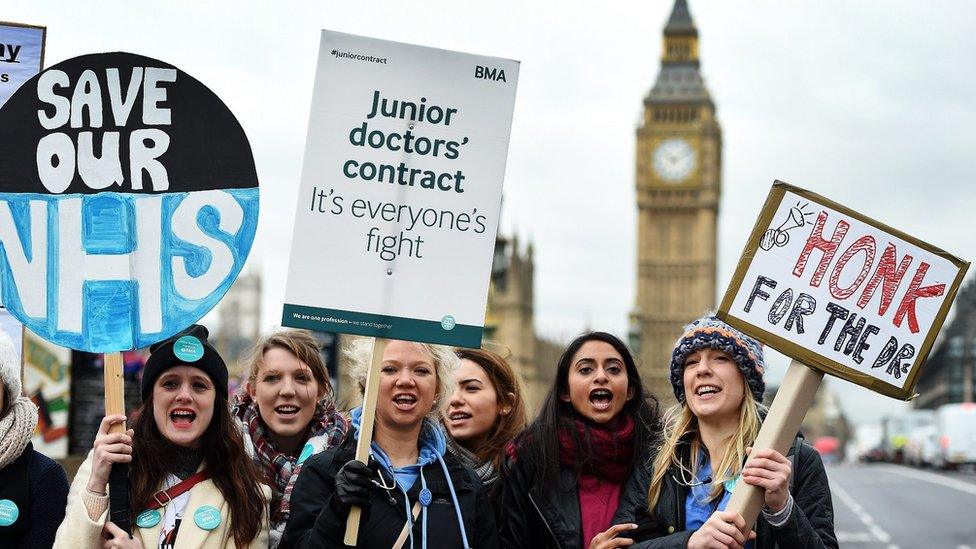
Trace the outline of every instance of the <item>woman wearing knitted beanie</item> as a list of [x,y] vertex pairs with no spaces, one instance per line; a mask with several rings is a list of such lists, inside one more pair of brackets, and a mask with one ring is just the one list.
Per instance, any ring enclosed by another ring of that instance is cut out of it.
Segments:
[[54,540],[54,532],[64,516],[64,509],[68,491],[68,482],[63,468],[51,459],[33,450],[31,440],[38,422],[38,410],[32,401],[21,393],[20,367],[10,336],[0,331],[0,548],[50,548]]
[[448,440],[448,451],[477,472],[497,513],[501,508],[497,499],[500,494],[498,478],[498,473],[505,454],[505,447],[526,425],[525,405],[517,375],[505,359],[495,353],[480,349],[459,349],[460,366],[454,373],[457,386],[445,409],[443,421],[450,436]]
[[640,377],[633,357],[623,342],[611,334],[594,332],[577,337],[565,350],[558,363],[554,381],[542,405],[539,416],[510,446],[502,477],[502,505],[499,513],[502,546],[508,548],[601,548],[616,542],[618,533],[629,528],[629,524],[614,526],[612,520],[624,493],[628,477],[649,464],[649,453],[658,425],[656,402],[645,397]]
[[249,354],[249,376],[246,385],[234,395],[232,414],[246,434],[245,440],[248,452],[272,489],[270,544],[272,549],[277,547],[290,514],[290,500],[294,485],[306,459],[312,455],[336,446],[342,441],[348,428],[348,422],[336,411],[331,384],[318,344],[308,331],[287,329],[278,331],[256,343]]
[[[630,533],[639,548],[789,548],[793,549],[838,547],[833,527],[833,513],[827,477],[819,454],[798,437],[785,456],[771,449],[750,453],[765,412],[760,403],[765,389],[762,345],[712,315],[691,322],[675,345],[670,366],[670,378],[678,403],[666,416],[663,441],[651,467],[632,479],[628,494],[640,496],[623,501],[615,523],[637,523],[638,529]],[[737,481],[764,488],[764,506],[753,532],[746,532],[743,518],[737,513],[725,510]],[[628,539],[619,546],[630,545]]]
[[[66,549],[82,547],[166,549],[268,547],[268,504],[271,490],[260,483],[259,474],[245,450],[241,432],[230,415],[227,384],[229,374],[221,357],[207,339],[207,328],[195,324],[183,332],[152,346],[141,380],[142,402],[126,432],[109,434],[110,425],[124,421],[124,416],[107,416],[101,422],[92,451],[80,467],[72,484],[65,519],[58,530],[55,547]],[[133,530],[131,538],[107,518],[109,473],[114,463],[128,463]]]

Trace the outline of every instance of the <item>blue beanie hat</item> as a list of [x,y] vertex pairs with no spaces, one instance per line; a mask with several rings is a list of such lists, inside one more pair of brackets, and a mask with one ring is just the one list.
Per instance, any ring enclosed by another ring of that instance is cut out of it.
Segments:
[[685,327],[682,337],[675,343],[670,366],[670,379],[674,393],[679,402],[685,403],[685,394],[683,382],[684,363],[689,354],[702,349],[713,349],[722,351],[728,354],[736,364],[743,375],[755,400],[761,403],[766,385],[763,380],[764,362],[762,344],[722,321],[713,315],[706,315]]

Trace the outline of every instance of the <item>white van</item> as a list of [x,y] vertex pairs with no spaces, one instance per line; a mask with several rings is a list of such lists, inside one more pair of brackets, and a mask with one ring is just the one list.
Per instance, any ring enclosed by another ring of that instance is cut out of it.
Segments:
[[905,449],[905,461],[909,464],[916,467],[927,467],[931,466],[937,462],[940,451],[938,428],[935,424],[916,427],[910,433]]
[[936,424],[940,438],[940,450],[935,465],[943,467],[954,467],[964,464],[976,464],[976,403],[945,404],[936,410]]

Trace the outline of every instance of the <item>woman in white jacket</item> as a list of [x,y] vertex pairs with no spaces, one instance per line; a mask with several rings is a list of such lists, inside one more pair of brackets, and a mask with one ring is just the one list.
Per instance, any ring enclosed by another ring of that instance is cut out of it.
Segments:
[[[226,365],[207,339],[207,328],[196,325],[152,347],[142,378],[142,405],[135,413],[131,430],[109,434],[110,426],[125,420],[125,416],[107,416],[101,423],[93,449],[77,473],[72,484],[65,519],[57,533],[55,548],[74,549],[78,547],[179,549],[192,548],[267,547],[269,488],[259,483],[257,470],[245,452],[243,438],[229,413]],[[114,463],[130,463],[130,500],[134,525],[132,538],[107,519],[109,473]]]

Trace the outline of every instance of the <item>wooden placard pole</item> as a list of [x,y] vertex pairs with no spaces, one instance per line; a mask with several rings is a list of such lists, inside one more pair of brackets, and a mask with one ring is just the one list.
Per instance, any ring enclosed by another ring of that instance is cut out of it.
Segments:
[[[105,415],[125,415],[123,368],[122,355],[118,352],[113,353],[107,353],[103,355],[104,363],[104,383],[105,405]],[[113,424],[110,428],[110,433],[117,433],[124,432],[126,427],[124,422]]]
[[[113,464],[110,474],[109,483],[110,500],[109,505],[109,520],[124,531],[131,535],[131,513],[128,496],[128,469],[126,464]],[[123,365],[122,354],[118,352],[103,354],[104,373],[105,415],[125,415]],[[120,422],[110,426],[109,433],[115,433],[126,432],[126,422]]]
[[[823,379],[824,374],[794,359],[790,365],[753,445],[752,454],[764,448],[771,448],[785,455],[790,447]],[[747,526],[746,533],[753,528],[764,502],[764,489],[741,481],[736,483],[726,510],[738,512],[744,519]]]
[[[355,455],[355,460],[368,464],[378,394],[379,376],[388,339],[375,338],[372,353],[371,361],[366,380],[360,428]],[[358,542],[358,533],[361,516],[361,508],[353,506],[350,510],[347,520],[344,541],[345,546],[356,546]]]

